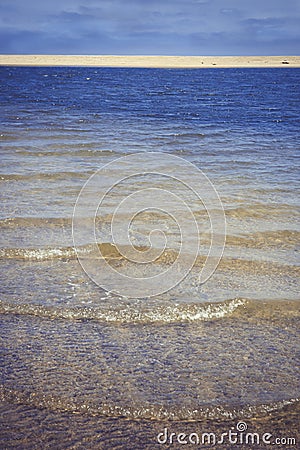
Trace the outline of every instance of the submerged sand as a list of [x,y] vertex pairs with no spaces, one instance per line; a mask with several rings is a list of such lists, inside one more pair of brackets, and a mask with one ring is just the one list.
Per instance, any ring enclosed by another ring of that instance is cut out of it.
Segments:
[[217,67],[221,68],[240,67],[300,67],[300,56],[143,56],[109,55],[0,55],[0,65],[27,66],[79,66],[102,67],[126,67],[157,68],[200,68]]

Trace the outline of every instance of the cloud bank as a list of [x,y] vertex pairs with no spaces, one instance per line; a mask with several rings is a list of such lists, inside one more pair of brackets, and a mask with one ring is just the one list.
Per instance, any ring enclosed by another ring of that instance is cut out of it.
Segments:
[[0,6],[0,53],[89,54],[101,54],[212,55],[262,55],[299,54],[300,44],[300,2],[296,0],[253,0],[249,2],[241,0],[92,0],[53,0],[49,2],[34,0],[2,0]]

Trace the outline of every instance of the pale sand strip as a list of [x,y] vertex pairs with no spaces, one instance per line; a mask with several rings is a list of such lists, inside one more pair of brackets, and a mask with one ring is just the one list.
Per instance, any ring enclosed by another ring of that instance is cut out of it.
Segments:
[[0,55],[0,65],[15,66],[78,66],[101,67],[121,67],[160,68],[205,68],[212,67],[220,68],[241,67],[300,67],[300,56],[121,56],[99,55]]

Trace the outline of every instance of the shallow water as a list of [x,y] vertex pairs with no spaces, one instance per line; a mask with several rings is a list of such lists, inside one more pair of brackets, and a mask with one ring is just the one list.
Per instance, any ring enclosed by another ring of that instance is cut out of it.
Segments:
[[[299,69],[229,69],[199,70],[48,68],[1,68],[3,87],[2,103],[0,248],[1,278],[0,306],[3,373],[1,387],[3,423],[2,446],[8,448],[156,448],[156,435],[166,427],[177,432],[193,432],[196,428],[214,431],[227,430],[242,419],[253,429],[283,436],[295,436],[299,404],[299,334],[298,330],[299,308],[299,116]],[[111,225],[115,205],[139,190],[153,188],[176,193],[179,199],[173,212],[176,218],[152,207],[134,217],[125,209],[119,215],[120,223],[130,223],[129,234],[135,250],[145,258],[151,230],[161,228],[167,238],[167,247],[148,263],[137,266],[124,258],[129,246],[120,237],[113,241]],[[160,173],[172,173],[161,154],[179,156],[192,163],[208,176],[220,196],[226,217],[226,246],[218,269],[206,283],[199,283],[199,274],[204,266],[213,235],[209,212],[221,218],[217,198],[210,191],[204,204],[185,186]],[[94,275],[105,264],[129,277],[117,290],[130,293],[135,277],[154,276],[171,268],[181,250],[180,224],[184,221],[185,254],[179,272],[185,268],[195,247],[195,230],[185,211],[183,198],[198,221],[200,243],[192,269],[179,284],[148,299],[147,295],[121,297],[115,293],[115,278],[105,280],[110,292],[98,286],[87,276],[78,260],[78,255]],[[72,219],[75,202],[84,184],[97,169],[117,158],[140,153],[157,152],[152,167],[155,174],[145,174],[142,162],[123,163],[103,172],[96,189],[89,190],[82,217],[77,218],[80,245],[75,250],[72,233]],[[95,213],[93,198],[109,191],[113,177],[121,177],[133,167],[137,175],[114,185]],[[84,233],[93,221],[96,245]],[[233,448],[224,443],[218,448]]]

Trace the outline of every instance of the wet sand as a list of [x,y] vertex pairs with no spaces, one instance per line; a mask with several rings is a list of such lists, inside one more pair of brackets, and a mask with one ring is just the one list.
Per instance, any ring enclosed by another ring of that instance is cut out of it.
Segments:
[[25,66],[76,66],[99,67],[126,67],[155,68],[208,68],[215,67],[223,68],[246,67],[300,67],[300,56],[169,56],[115,55],[0,55],[0,65]]

